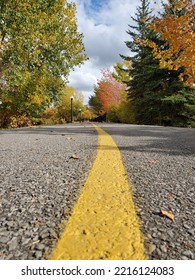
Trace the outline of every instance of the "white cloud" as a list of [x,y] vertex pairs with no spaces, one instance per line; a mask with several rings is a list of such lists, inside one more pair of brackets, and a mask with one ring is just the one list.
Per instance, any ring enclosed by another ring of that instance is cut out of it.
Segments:
[[84,100],[86,104],[87,103],[90,96],[93,95],[93,90],[94,86],[97,82],[97,78],[100,78],[101,75],[98,68],[93,66],[97,64],[96,63],[93,58],[92,59],[87,61],[85,64],[71,72],[71,74],[69,78],[70,85],[79,90],[83,92],[84,96]]
[[140,2],[136,0],[113,0],[101,1],[102,5],[101,9],[97,10],[91,10],[91,0],[73,0],[77,5],[77,16],[79,29],[84,35],[84,42],[86,53],[89,56],[89,60],[82,66],[72,71],[70,77],[69,76],[70,85],[82,91],[85,97],[85,102],[87,102],[90,95],[93,94],[93,88],[98,79],[101,75],[101,69],[113,66],[117,61],[121,60],[119,54],[128,54],[128,49],[123,41],[130,40],[126,32],[128,29],[128,24],[130,24],[131,18],[135,13],[136,7]]

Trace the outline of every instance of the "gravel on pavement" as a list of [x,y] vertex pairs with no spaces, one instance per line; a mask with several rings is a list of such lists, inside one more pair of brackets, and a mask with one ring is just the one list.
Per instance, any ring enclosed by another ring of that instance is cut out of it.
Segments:
[[[72,209],[78,198],[81,189],[84,184],[96,155],[97,145],[97,133],[91,124],[66,125],[6,130],[0,130],[0,259],[47,259],[57,242],[58,238],[71,214]],[[120,150],[129,180],[133,184],[132,189],[138,217],[145,241],[145,246],[148,259],[157,259],[162,260],[179,259],[184,260],[195,259],[195,130],[184,128],[145,126],[118,124],[98,124],[114,138]],[[162,210],[173,213],[174,220],[162,215]]]
[[[133,185],[133,193],[141,228],[144,235],[147,254],[149,259],[158,259],[162,260],[179,259],[184,260],[195,259],[195,129],[167,127],[144,126],[130,125],[113,125],[105,124],[100,126],[114,138],[121,152],[124,164],[130,181]],[[174,214],[174,220],[162,215],[162,210],[170,212]]]
[[76,124],[78,125],[69,125],[3,130],[0,131],[0,259],[24,259],[28,260],[33,259],[46,259],[57,242],[66,222],[79,195],[80,190],[84,184],[96,154],[96,149],[97,135],[95,129],[90,125]]

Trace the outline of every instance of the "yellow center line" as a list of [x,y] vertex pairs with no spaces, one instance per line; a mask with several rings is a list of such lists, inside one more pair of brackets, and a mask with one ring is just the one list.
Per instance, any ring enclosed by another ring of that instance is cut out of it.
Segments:
[[52,253],[50,259],[63,260],[96,260],[100,259],[115,260],[129,260],[137,259],[141,260],[145,259],[143,240],[136,215],[130,187],[122,161],[119,149],[111,136],[100,128],[96,126],[95,127],[99,134],[99,144],[96,158],[84,187],[63,233],[56,247]]

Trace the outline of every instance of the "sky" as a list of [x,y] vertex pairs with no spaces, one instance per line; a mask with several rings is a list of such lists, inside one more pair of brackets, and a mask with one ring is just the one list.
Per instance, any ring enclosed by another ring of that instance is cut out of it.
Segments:
[[101,77],[101,69],[111,68],[117,61],[121,61],[121,58],[119,54],[128,55],[129,51],[124,42],[130,39],[128,34],[126,32],[128,29],[128,24],[131,24],[131,16],[134,16],[136,8],[139,4],[139,0],[71,0],[77,4],[77,14],[76,14],[79,32],[82,32],[84,36],[83,40],[85,47],[87,56],[90,58],[80,67],[75,68],[71,73],[69,77],[69,85],[83,92],[84,98],[84,103],[87,104],[89,98],[93,93],[94,86]]
[[[84,103],[87,104],[90,96],[93,95],[94,87],[97,83],[97,80],[101,78],[101,70],[106,69],[111,69],[118,61],[122,61],[120,54],[125,55],[130,55],[130,52],[125,43],[131,39],[127,33],[130,24],[135,25],[131,18],[131,16],[135,17],[136,8],[140,5],[140,0],[70,0],[71,2],[75,2],[77,6],[77,14],[76,14],[79,32],[84,34],[83,42],[85,46],[87,56],[90,58],[80,67],[75,68],[71,73],[69,79],[69,85],[83,93],[84,97]],[[159,11],[161,0],[151,0],[150,2],[154,10]]]

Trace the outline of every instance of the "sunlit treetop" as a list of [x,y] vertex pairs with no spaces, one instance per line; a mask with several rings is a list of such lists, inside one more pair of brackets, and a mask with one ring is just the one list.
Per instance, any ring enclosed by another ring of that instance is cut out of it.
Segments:
[[160,66],[163,68],[167,68],[171,70],[177,70],[182,67],[184,72],[180,75],[180,79],[188,85],[191,86],[195,83],[195,17],[194,19],[195,11],[195,3],[191,0],[168,0],[168,4],[164,4],[164,12],[161,16],[156,18],[150,26],[150,28],[154,30],[161,35],[161,39],[165,42],[162,46],[158,46],[155,42],[147,42],[151,48],[152,47],[154,56],[160,61]]

